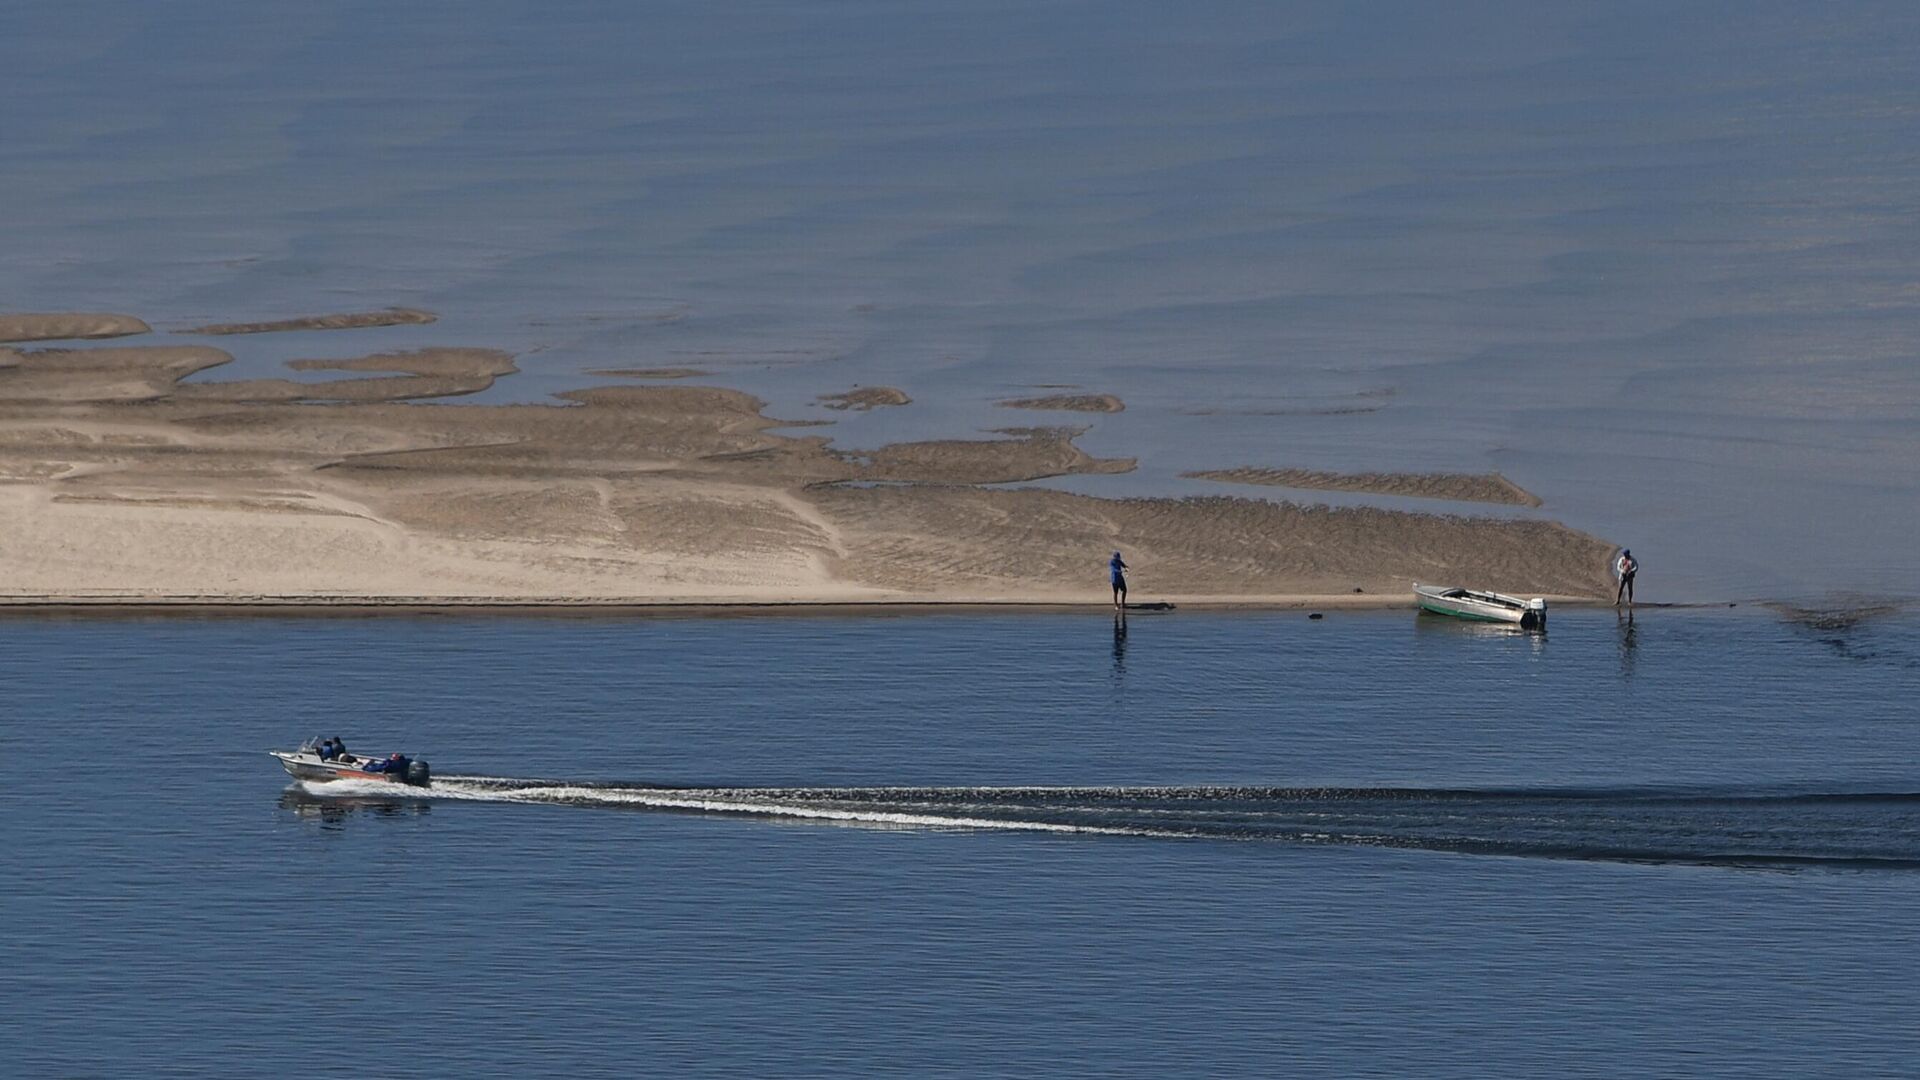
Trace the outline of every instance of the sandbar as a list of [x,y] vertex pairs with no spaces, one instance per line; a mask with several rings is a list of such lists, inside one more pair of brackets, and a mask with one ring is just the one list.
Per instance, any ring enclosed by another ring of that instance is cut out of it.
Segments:
[[121,314],[68,312],[64,313],[40,313],[0,314],[0,342],[28,342],[32,341],[109,338],[147,333],[151,328],[146,322],[136,317]]
[[1421,473],[1343,473],[1311,470],[1243,467],[1227,469],[1182,472],[1183,477],[1230,483],[1310,489],[1350,491],[1409,497],[1539,507],[1542,500],[1499,474]]
[[545,403],[482,405],[419,399],[430,392],[463,393],[512,374],[511,356],[493,349],[441,349],[297,363],[293,369],[368,372],[366,379],[180,381],[232,359],[218,348],[0,349],[0,603],[294,606],[562,606],[1000,603],[1077,604],[1105,601],[1107,552],[1126,550],[1137,600],[1253,606],[1351,596],[1363,603],[1402,603],[1413,580],[1459,580],[1528,595],[1607,597],[1610,544],[1556,523],[1301,505],[1253,498],[1115,499],[1006,485],[1049,477],[1126,472],[1134,460],[1082,451],[1074,428],[1029,428],[977,439],[928,439],[855,449],[793,428],[752,395],[728,388],[684,385],[610,386],[568,391]]
[[413,324],[429,324],[437,321],[437,315],[423,310],[397,307],[374,312],[346,313],[299,317],[265,322],[209,324],[179,331],[183,334],[214,335],[239,335],[293,331],[351,329]]
[[848,392],[821,395],[816,399],[828,409],[867,411],[877,407],[891,407],[909,405],[912,399],[904,392],[896,388],[884,386],[856,387]]
[[707,376],[710,372],[703,369],[688,367],[658,367],[648,368],[595,369],[588,372],[589,375],[647,380],[675,380]]
[[390,377],[331,380],[311,384],[284,379],[262,379],[190,384],[174,388],[175,396],[203,400],[259,402],[378,402],[428,399],[476,393],[491,387],[496,378],[517,371],[510,354],[499,350],[464,348],[432,348],[412,351],[388,352],[347,359],[297,359],[286,364],[295,371],[358,371],[395,373]]
[[1027,398],[999,400],[994,403],[999,407],[1049,411],[1069,411],[1107,413],[1124,412],[1125,406],[1121,399],[1111,394],[1059,394]]

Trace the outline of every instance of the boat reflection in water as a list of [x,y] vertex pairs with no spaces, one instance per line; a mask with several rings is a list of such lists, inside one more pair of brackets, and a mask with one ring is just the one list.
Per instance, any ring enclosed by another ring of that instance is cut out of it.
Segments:
[[391,794],[317,795],[296,783],[286,788],[278,800],[279,806],[303,818],[316,819],[326,824],[337,824],[356,814],[370,814],[383,816],[422,815],[430,812],[432,803],[428,800],[399,793]]
[[1422,613],[1414,622],[1415,633],[1425,637],[1431,635],[1435,640],[1450,639],[1480,639],[1505,641],[1515,646],[1525,643],[1527,655],[1540,656],[1545,654],[1548,640],[1547,634],[1507,623],[1474,622],[1442,617],[1435,617]]

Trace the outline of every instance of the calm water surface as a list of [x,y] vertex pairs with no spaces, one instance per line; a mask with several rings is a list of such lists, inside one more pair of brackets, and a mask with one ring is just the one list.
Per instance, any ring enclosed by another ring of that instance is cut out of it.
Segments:
[[[0,889],[0,1038],[21,1075],[703,1074],[1140,1075],[1275,1071],[1309,1075],[1901,1074],[1912,1069],[1920,945],[1920,786],[1913,755],[1920,626],[1909,618],[1820,632],[1742,613],[1560,614],[1549,638],[1478,633],[1408,613],[1227,615],[1134,615],[1121,636],[1105,614],[741,619],[80,620],[0,622],[7,875]],[[292,786],[263,751],[319,732],[429,756],[441,779],[424,798]]]

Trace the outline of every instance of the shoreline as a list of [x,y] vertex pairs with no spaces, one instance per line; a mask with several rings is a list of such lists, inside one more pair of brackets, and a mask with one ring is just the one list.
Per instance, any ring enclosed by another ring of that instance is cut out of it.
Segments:
[[[252,596],[44,596],[0,596],[0,618],[75,615],[110,617],[152,615],[262,617],[349,617],[451,615],[551,617],[743,616],[826,615],[865,616],[1011,612],[1038,614],[1112,612],[1112,604],[1104,599],[1045,598],[1028,600],[978,597],[873,599],[563,598]],[[1182,611],[1221,612],[1327,611],[1366,612],[1416,609],[1412,593],[1351,595],[1179,596],[1128,604],[1129,615],[1169,614]],[[1634,611],[1722,609],[1763,606],[1755,601],[1693,604],[1641,603]],[[1610,602],[1589,597],[1545,596],[1551,607],[1590,610],[1610,610]]]
[[355,359],[289,360],[288,369],[360,372],[349,379],[184,380],[233,361],[232,353],[205,346],[120,346],[104,349],[0,349],[0,564],[12,607],[305,609],[590,610],[780,604],[1109,604],[1098,573],[1108,551],[1126,549],[1155,596],[1186,604],[1276,607],[1409,604],[1413,580],[1465,580],[1514,595],[1595,598],[1613,592],[1604,572],[1614,545],[1554,521],[1288,502],[1215,494],[1178,498],[1108,497],[1023,486],[1050,477],[1115,475],[1137,467],[1131,456],[1095,457],[1074,444],[1083,427],[1001,428],[967,439],[919,438],[854,451],[834,445],[835,432],[796,434],[757,397],[730,388],[693,385],[596,387],[558,392],[545,404],[454,404],[448,396],[476,392],[519,370],[507,352],[462,346],[369,352]]

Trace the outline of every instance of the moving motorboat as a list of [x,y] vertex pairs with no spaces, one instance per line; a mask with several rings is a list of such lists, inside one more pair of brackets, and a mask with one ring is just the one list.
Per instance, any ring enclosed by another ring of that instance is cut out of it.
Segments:
[[349,779],[385,781],[417,787],[430,786],[432,773],[426,761],[395,752],[384,757],[355,755],[335,748],[328,742],[310,741],[295,751],[268,751],[281,763],[288,774],[301,781],[324,782]]
[[1512,624],[1524,629],[1544,630],[1546,625],[1546,601],[1541,598],[1524,599],[1499,593],[1447,586],[1422,585],[1416,583],[1413,590],[1420,609],[1438,614],[1466,620]]

